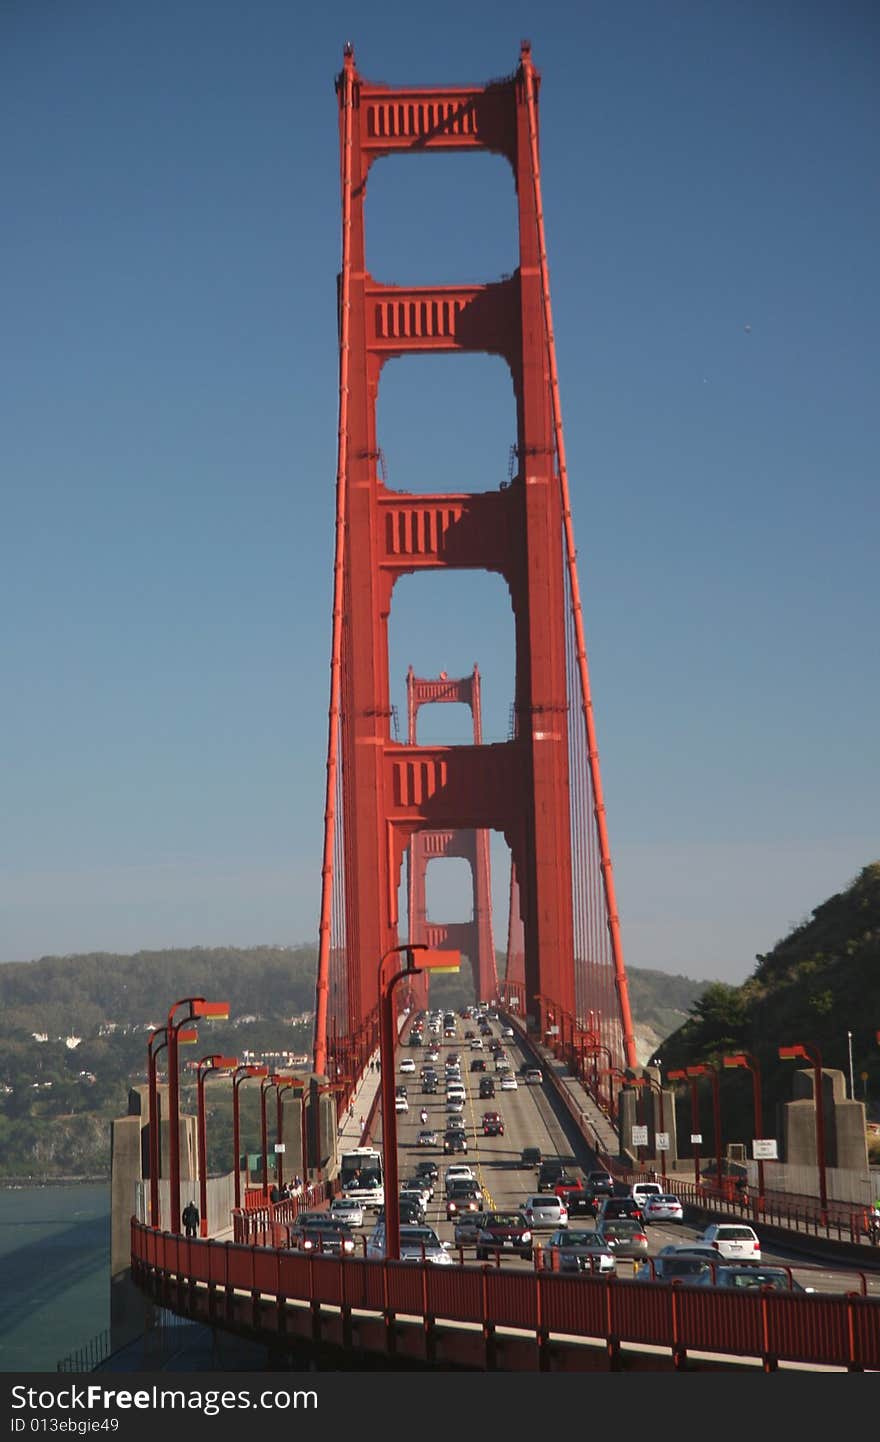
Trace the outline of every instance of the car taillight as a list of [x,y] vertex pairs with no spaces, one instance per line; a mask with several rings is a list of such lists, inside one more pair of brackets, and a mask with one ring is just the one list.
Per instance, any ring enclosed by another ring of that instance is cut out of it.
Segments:
[[521,1240],[523,1243],[527,1243],[531,1241],[531,1233],[528,1231],[524,1231],[521,1236]]
[[343,1244],[343,1250],[346,1252],[354,1252],[354,1242],[351,1240],[345,1240]]
[[647,1238],[646,1234],[640,1232],[640,1233],[635,1234],[634,1240],[638,1242],[647,1242]]
[[308,1239],[303,1239],[303,1249],[308,1250],[312,1249],[314,1245],[312,1241]]

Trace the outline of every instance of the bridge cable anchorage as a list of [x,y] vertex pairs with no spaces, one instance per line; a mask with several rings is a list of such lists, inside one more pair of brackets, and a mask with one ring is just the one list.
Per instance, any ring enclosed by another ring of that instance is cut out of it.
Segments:
[[527,102],[532,177],[551,399],[572,608],[577,646],[583,708],[586,727],[591,781],[597,809],[598,838],[617,989],[619,996],[624,1048],[628,1066],[637,1067],[635,1041],[610,859],[610,849],[605,819],[602,787],[594,725],[580,590],[577,575],[574,538],[551,306],[538,147],[534,71],[530,50],[523,50],[521,63]]
[[314,1071],[324,1075],[327,1061],[327,1033],[336,815],[334,802],[338,768],[342,656],[342,626],[344,603],[344,552],[348,457],[350,336],[352,148],[354,55],[352,46],[347,45],[344,52],[343,84],[342,273],[340,316],[340,369],[333,598],[332,609],[331,682],[328,722],[328,755],[326,773],[325,831],[322,864],[321,909],[319,927],[319,950],[313,1059]]

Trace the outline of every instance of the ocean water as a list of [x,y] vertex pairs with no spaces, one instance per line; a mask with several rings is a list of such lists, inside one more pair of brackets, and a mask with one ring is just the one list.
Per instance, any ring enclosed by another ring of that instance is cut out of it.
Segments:
[[109,1327],[110,1186],[88,1184],[0,1190],[0,1370],[7,1372],[55,1371],[57,1362]]

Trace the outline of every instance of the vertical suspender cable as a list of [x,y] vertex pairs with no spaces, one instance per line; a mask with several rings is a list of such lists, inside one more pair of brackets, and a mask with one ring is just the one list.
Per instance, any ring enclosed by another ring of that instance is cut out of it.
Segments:
[[315,1073],[324,1073],[327,1061],[327,1025],[336,820],[337,781],[340,717],[342,631],[343,618],[347,492],[350,337],[350,312],[352,155],[354,56],[346,49],[343,74],[342,243],[338,447],[332,625],[331,672],[322,870],[322,883],[313,1061]]
[[562,502],[565,539],[589,759],[602,871],[625,1054],[628,1067],[637,1066],[634,1038],[606,822],[585,644],[582,609],[576,567],[576,558],[561,413],[561,408],[550,297],[538,150],[534,72],[530,54],[523,52],[522,67],[528,111],[532,179],[534,190],[545,328],[554,427]]

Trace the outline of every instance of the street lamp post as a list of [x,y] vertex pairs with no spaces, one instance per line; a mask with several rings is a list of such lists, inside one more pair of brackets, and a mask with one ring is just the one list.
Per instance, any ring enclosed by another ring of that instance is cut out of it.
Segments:
[[287,1079],[278,1083],[276,1095],[277,1112],[276,1117],[276,1130],[277,1142],[281,1150],[276,1150],[276,1181],[280,1189],[283,1183],[284,1160],[283,1112],[283,1093],[287,1090],[292,1090],[298,1095],[302,1107],[302,1100],[305,1094],[305,1079]]
[[716,1184],[719,1192],[722,1188],[722,1146],[719,1077],[719,1070],[714,1064],[706,1063],[686,1068],[688,1076],[694,1078],[704,1075],[710,1076],[712,1088],[713,1112],[713,1124],[715,1135],[716,1165]]
[[[434,952],[424,943],[409,943],[393,947],[384,953],[379,964],[379,1034],[384,1164],[384,1179],[385,1255],[387,1259],[400,1260],[400,1221],[394,1067],[395,1025],[393,990],[397,983],[417,970],[430,969],[457,971],[460,966],[460,953],[456,951]],[[390,976],[386,975],[386,964],[390,958],[401,953],[406,954],[406,966]]]
[[268,1076],[268,1068],[264,1065],[245,1065],[237,1067],[232,1078],[233,1106],[234,1187],[234,1209],[239,1210],[241,1206],[240,1144],[239,1088],[242,1082],[250,1078],[258,1077],[262,1078]]
[[820,1048],[813,1043],[778,1047],[779,1059],[794,1059],[800,1057],[810,1062],[813,1066],[814,1078],[816,1142],[820,1206],[822,1224],[827,1226],[827,1200],[824,1121],[824,1100],[822,1092],[822,1083],[823,1069]]
[[227,1076],[238,1066],[238,1058],[224,1056],[220,1054],[212,1054],[201,1058],[197,1064],[197,1137],[198,1153],[200,1213],[200,1237],[208,1236],[207,1207],[207,1153],[206,1112],[204,1088],[207,1075],[211,1070]]
[[670,1069],[667,1073],[667,1080],[679,1080],[689,1082],[691,1091],[691,1143],[694,1160],[694,1183],[697,1188],[700,1184],[700,1175],[701,1141],[694,1141],[694,1137],[701,1137],[699,1116],[698,1085],[698,1075],[691,1075],[691,1069]]
[[[148,1100],[150,1195],[150,1226],[158,1231],[160,1225],[159,1177],[160,1171],[160,1128],[158,1106],[157,1055],[168,1045],[168,1029],[164,1026],[151,1032],[148,1039]],[[194,1029],[178,1031],[178,1044],[191,1044],[197,1042],[199,1033]]]
[[[227,1002],[208,1002],[202,997],[188,997],[175,1002],[169,1010],[166,1029],[167,1035],[169,1082],[169,1163],[170,1185],[170,1231],[178,1234],[181,1229],[180,1184],[180,1128],[178,1043],[179,1033],[194,1021],[201,1018],[228,1018],[229,1007]],[[174,1013],[181,1007],[187,1007],[187,1014],[175,1022]]]
[[[756,1057],[748,1051],[723,1057],[722,1061],[725,1068],[738,1068],[747,1069],[751,1074],[752,1080],[755,1138],[763,1140],[763,1128],[760,1066]],[[764,1196],[764,1161],[758,1157],[757,1162],[758,1190],[758,1204],[763,1206]]]

